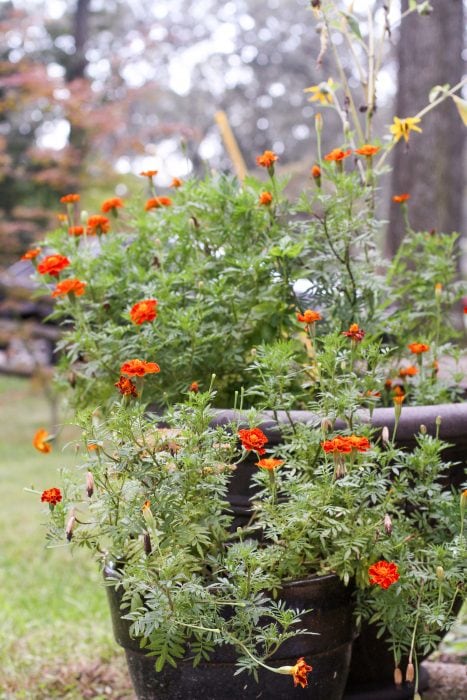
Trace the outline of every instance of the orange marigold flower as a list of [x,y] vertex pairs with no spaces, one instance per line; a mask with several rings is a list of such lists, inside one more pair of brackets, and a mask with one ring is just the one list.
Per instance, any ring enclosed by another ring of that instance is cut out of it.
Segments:
[[93,215],[88,218],[87,225],[87,235],[99,235],[108,233],[110,229],[110,223],[108,218],[102,215]]
[[317,179],[321,177],[321,168],[317,165],[315,164],[311,169],[311,176],[315,179]]
[[70,265],[70,262],[68,258],[59,254],[51,254],[53,255],[46,256],[38,265],[37,269],[40,274],[48,274],[52,276],[57,276],[64,269]]
[[467,305],[464,305],[463,308],[463,313],[467,315]]
[[284,464],[284,460],[280,459],[272,458],[264,458],[255,463],[258,467],[268,470],[272,470]]
[[295,688],[299,685],[303,688],[307,687],[308,683],[307,678],[307,674],[312,671],[312,667],[305,662],[304,657],[299,658],[294,666],[283,666],[278,668],[276,671],[282,674],[288,674],[293,676],[294,686]]
[[277,160],[278,160],[278,156],[274,152],[269,150],[265,150],[262,155],[256,157],[256,161],[257,165],[263,167],[268,168],[272,168]]
[[355,323],[350,325],[349,330],[341,333],[356,342],[360,342],[365,336],[365,331],[359,327],[357,323]]
[[265,191],[260,194],[259,199],[259,204],[262,205],[267,206],[271,204],[273,200],[273,197],[271,193],[267,191]]
[[52,451],[52,447],[49,441],[50,439],[49,433],[44,428],[40,428],[35,434],[33,438],[33,446],[39,451],[43,453],[49,453]]
[[349,445],[355,450],[362,453],[367,451],[371,449],[371,445],[369,441],[366,437],[361,436],[357,436],[352,434],[352,435],[347,437],[346,439]]
[[72,226],[68,228],[68,231],[69,235],[77,237],[83,235],[84,233],[84,227],[82,226]]
[[412,365],[400,368],[399,372],[399,376],[402,378],[411,377],[415,376],[418,372],[419,371],[417,367]]
[[338,436],[331,440],[327,440],[321,443],[324,452],[329,453],[336,453],[347,454],[352,452],[353,447],[345,436]]
[[393,400],[394,404],[401,406],[406,397],[405,393],[404,388],[399,385],[396,385],[393,390]]
[[384,385],[384,386],[386,390],[390,390],[392,387],[392,380],[389,378],[385,380]]
[[71,278],[62,281],[58,283],[52,293],[52,297],[63,296],[70,293],[76,296],[80,296],[84,294],[86,286],[86,283],[79,280],[75,278]]
[[242,429],[238,431],[238,436],[242,444],[242,447],[246,450],[250,450],[254,451],[259,455],[265,454],[264,446],[269,440],[260,428],[254,428],[252,429]]
[[297,320],[308,325],[322,319],[322,317],[320,313],[316,311],[310,309],[306,309],[303,313],[298,312],[296,315]]
[[133,359],[126,362],[121,366],[120,370],[120,374],[128,376],[143,376],[147,374],[157,373],[160,372],[160,367],[156,363],[152,362],[147,362],[143,360],[137,359]]
[[386,589],[398,581],[400,577],[397,564],[393,562],[389,562],[381,560],[369,567],[368,572],[371,584],[379,585],[382,589]]
[[144,171],[140,172],[140,175],[146,177],[152,178],[152,177],[157,175],[159,171],[155,170],[146,170],[148,171]]
[[145,205],[145,210],[148,211],[155,208],[167,207],[172,205],[172,199],[168,197],[163,196],[161,197],[155,197],[148,200]]
[[178,188],[182,186],[183,185],[183,181],[179,178],[178,177],[174,177],[172,180],[170,187],[173,188]]
[[60,198],[60,202],[66,204],[78,202],[80,201],[80,195],[78,194],[68,194]]
[[35,249],[30,249],[27,251],[21,256],[21,260],[32,260],[36,258],[41,252],[41,248],[33,248]]
[[46,502],[53,506],[57,504],[62,500],[62,496],[61,492],[59,488],[54,487],[49,489],[44,490],[41,496],[41,502]]
[[60,223],[64,223],[68,221],[68,218],[66,214],[57,214],[57,218]]
[[130,316],[133,323],[137,325],[152,321],[157,317],[157,299],[145,299],[134,304],[130,311]]
[[198,382],[195,381],[191,383],[188,389],[188,391],[194,393],[198,393],[199,391],[199,386]]
[[392,201],[396,203],[403,203],[409,200],[411,196],[411,195],[407,193],[404,193],[399,195],[395,195],[392,197]]
[[336,162],[341,161],[347,157],[352,153],[351,148],[344,152],[342,149],[336,148],[324,156],[324,160],[329,161]]
[[120,375],[119,381],[113,385],[119,390],[122,395],[126,396],[130,396],[137,397],[138,393],[135,384],[128,378]]
[[121,198],[116,197],[104,201],[101,206],[101,211],[105,213],[112,211],[112,212],[116,209],[124,206],[123,202]]
[[150,511],[151,502],[148,500],[146,500],[143,505],[142,507],[142,511],[145,512]]
[[361,148],[355,149],[355,153],[359,155],[370,157],[374,155],[379,152],[380,148],[379,146],[375,146],[370,144],[365,144],[360,147]]
[[430,346],[426,344],[418,342],[415,342],[408,345],[408,349],[413,353],[418,355],[428,351],[430,348]]

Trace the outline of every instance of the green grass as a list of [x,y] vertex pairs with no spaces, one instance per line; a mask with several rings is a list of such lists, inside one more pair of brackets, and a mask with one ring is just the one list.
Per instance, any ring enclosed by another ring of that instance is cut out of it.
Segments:
[[42,689],[44,669],[49,669],[52,680],[55,668],[86,659],[108,659],[116,653],[103,587],[98,567],[84,551],[71,551],[70,547],[46,549],[45,544],[45,512],[39,496],[24,491],[24,486],[40,490],[59,484],[58,471],[63,465],[72,465],[77,460],[71,449],[63,450],[63,444],[74,437],[72,428],[65,428],[52,453],[43,455],[33,448],[31,440],[36,429],[50,423],[49,407],[38,389],[26,380],[0,377],[0,665],[0,698],[82,698],[72,687],[59,690],[57,695]]

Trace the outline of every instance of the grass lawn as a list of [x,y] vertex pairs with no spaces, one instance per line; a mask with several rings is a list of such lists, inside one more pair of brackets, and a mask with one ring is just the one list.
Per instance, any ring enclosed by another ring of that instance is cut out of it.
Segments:
[[[23,491],[24,487],[33,487],[39,491],[57,484],[57,472],[62,465],[72,464],[76,459],[72,449],[63,449],[63,445],[74,436],[72,428],[66,428],[51,454],[41,454],[32,447],[31,439],[37,427],[49,427],[50,411],[41,393],[28,380],[0,377],[0,478],[0,700],[36,700],[54,698],[77,700],[84,698],[130,698],[124,658],[113,640],[105,596],[98,568],[85,551],[72,551],[69,547],[46,549],[44,535],[45,514],[39,496]],[[117,692],[115,685],[123,689]]]

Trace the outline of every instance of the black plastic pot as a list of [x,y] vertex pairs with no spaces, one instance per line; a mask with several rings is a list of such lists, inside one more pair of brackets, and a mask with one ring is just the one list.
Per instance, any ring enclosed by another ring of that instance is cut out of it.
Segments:
[[[130,675],[138,700],[234,700],[289,700],[295,692],[291,675],[279,675],[261,669],[258,683],[246,673],[234,675],[236,670],[234,650],[230,647],[220,647],[210,662],[204,663],[194,668],[187,652],[187,658],[178,664],[177,669],[167,666],[157,674],[154,667],[154,658],[146,655],[140,648],[138,640],[129,636],[130,621],[122,619],[120,607],[122,596],[122,591],[109,584],[107,590],[116,641],[125,649]],[[298,658],[303,657],[314,669],[308,676],[308,688],[297,690],[301,697],[317,700],[342,700],[349,667],[354,630],[351,602],[351,590],[343,586],[335,575],[326,575],[284,585],[281,596],[291,608],[313,609],[302,618],[302,626],[319,635],[299,636],[285,643],[268,664],[276,667],[295,664]],[[105,568],[104,575],[108,584],[119,578],[118,572],[111,568]]]

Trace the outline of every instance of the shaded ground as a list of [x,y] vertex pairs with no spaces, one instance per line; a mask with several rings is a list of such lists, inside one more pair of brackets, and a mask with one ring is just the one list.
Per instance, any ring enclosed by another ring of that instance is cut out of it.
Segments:
[[14,684],[7,682],[7,686],[0,695],[1,700],[132,700],[136,700],[127,673],[125,657],[122,653],[113,658],[109,662],[99,661],[83,661],[65,666],[60,665],[43,667],[36,677],[28,675],[24,680],[20,689],[17,685],[17,680]]

